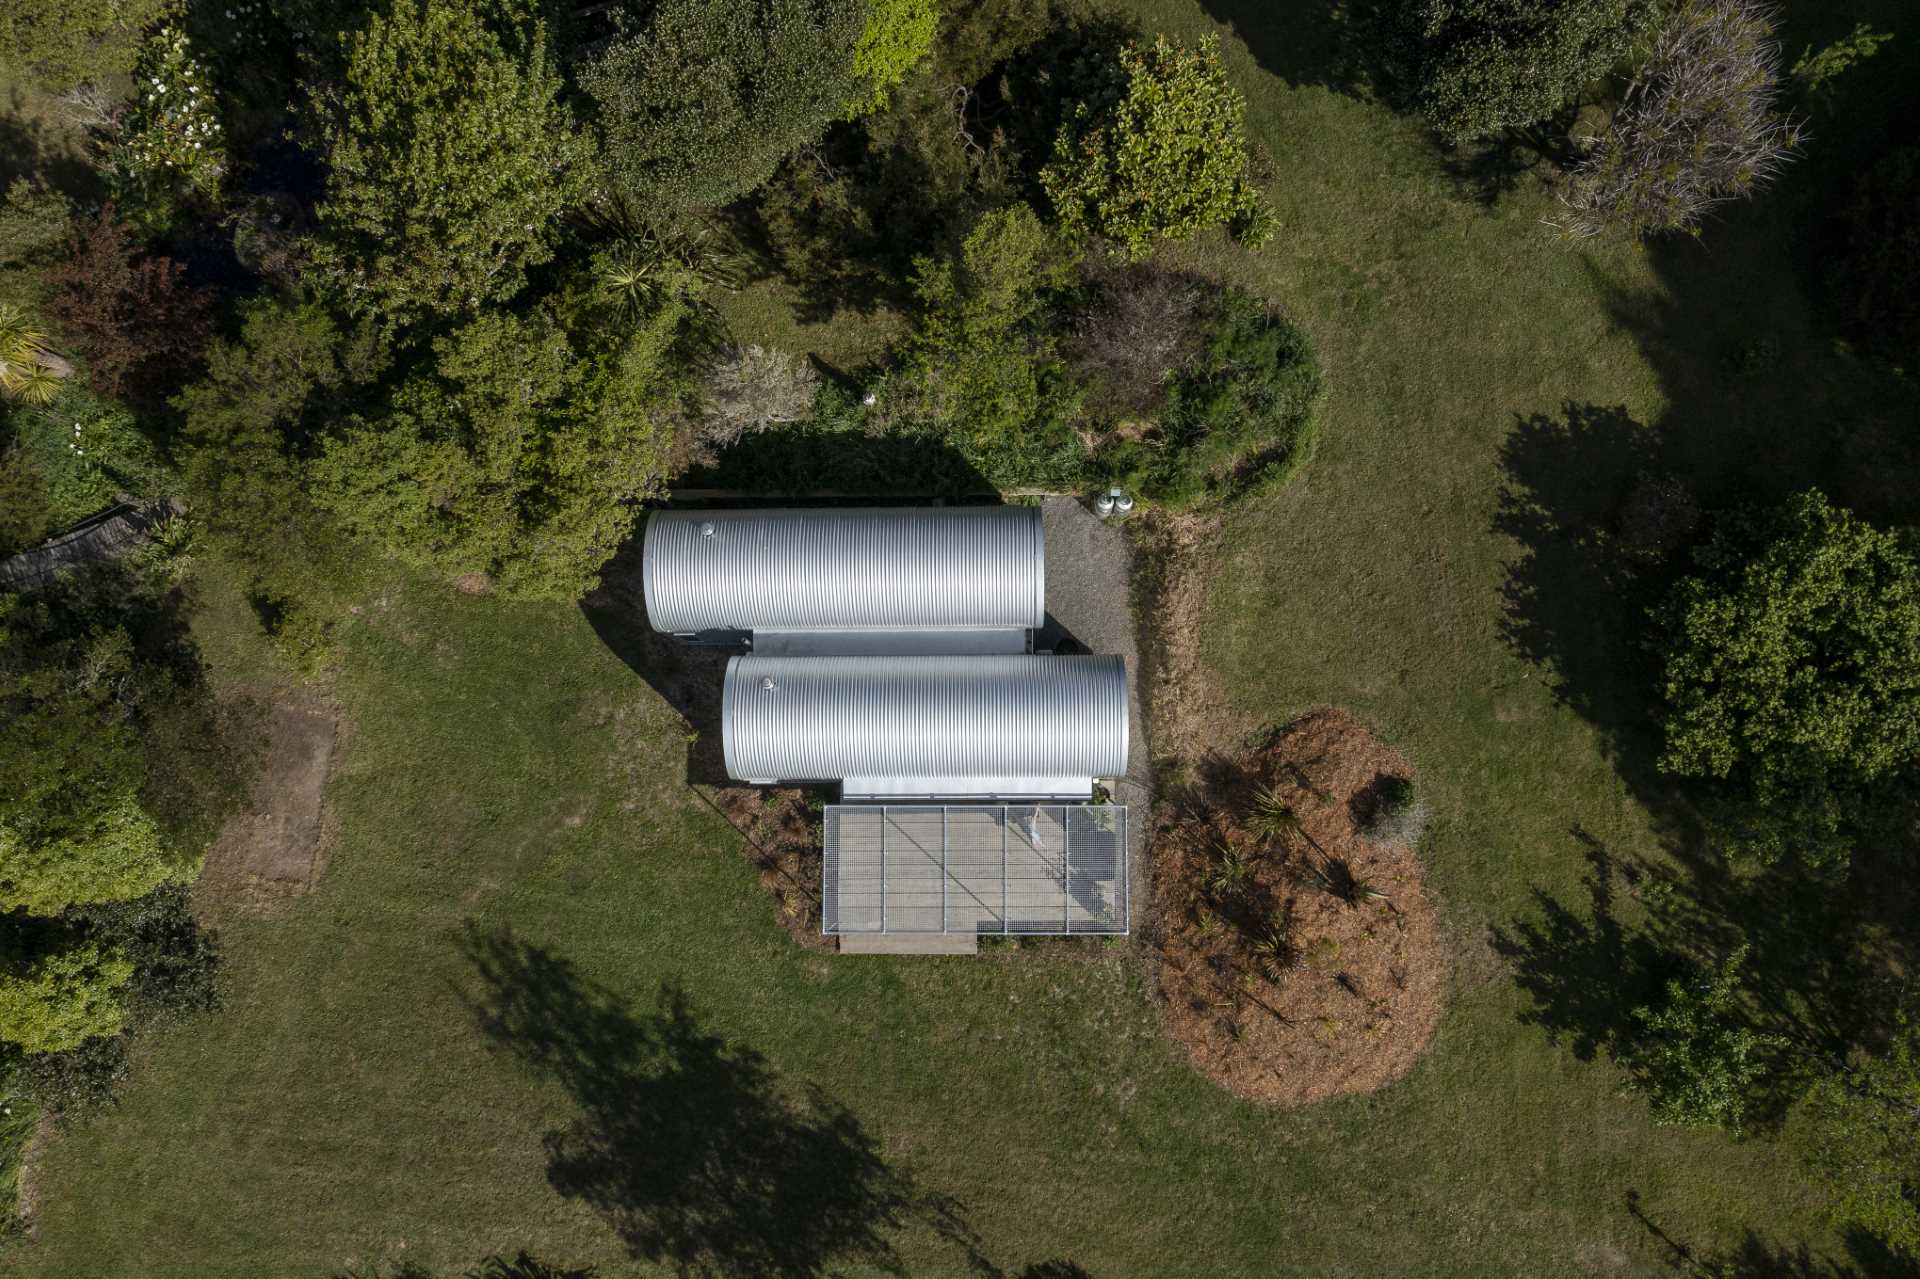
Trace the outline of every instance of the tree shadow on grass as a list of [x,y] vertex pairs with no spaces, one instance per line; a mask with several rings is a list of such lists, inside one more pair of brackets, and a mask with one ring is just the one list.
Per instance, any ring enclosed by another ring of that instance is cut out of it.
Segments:
[[1626,1210],[1659,1250],[1661,1261],[1670,1272],[1699,1279],[1920,1279],[1920,1262],[1897,1255],[1884,1240],[1862,1229],[1848,1229],[1844,1235],[1846,1258],[1823,1256],[1804,1244],[1774,1244],[1752,1229],[1745,1232],[1740,1243],[1729,1249],[1705,1251],[1677,1239],[1648,1214],[1638,1191],[1629,1187],[1625,1195]]
[[1648,613],[1669,587],[1695,529],[1673,520],[1636,540],[1624,534],[1622,516],[1634,494],[1669,474],[1664,442],[1623,408],[1569,402],[1556,414],[1538,413],[1520,419],[1499,452],[1504,476],[1493,528],[1518,544],[1503,587],[1502,637],[1516,654],[1545,671],[1556,698],[1601,730],[1610,759],[1670,836],[1687,837],[1693,824],[1672,783],[1656,770],[1661,738],[1654,704],[1658,656],[1647,648]]
[[1296,87],[1319,87],[1358,96],[1378,71],[1369,56],[1366,26],[1351,17],[1352,6],[1339,0],[1290,0],[1282,5],[1268,0],[1203,0],[1203,7],[1214,20],[1225,25],[1244,42],[1261,68]]
[[484,986],[473,1011],[488,1038],[562,1085],[581,1111],[577,1119],[546,1136],[549,1181],[562,1196],[588,1204],[610,1224],[635,1258],[670,1265],[682,1274],[806,1279],[856,1264],[904,1275],[892,1237],[911,1224],[930,1227],[962,1250],[976,1271],[992,1273],[955,1203],[922,1190],[883,1158],[878,1144],[851,1111],[819,1087],[783,1080],[757,1051],[706,1029],[677,983],[662,983],[652,1010],[639,1013],[616,994],[586,979],[568,959],[505,932],[469,929],[463,945]]

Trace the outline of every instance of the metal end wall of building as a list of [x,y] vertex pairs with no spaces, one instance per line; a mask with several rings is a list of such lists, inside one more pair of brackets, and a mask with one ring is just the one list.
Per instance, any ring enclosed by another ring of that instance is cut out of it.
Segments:
[[644,542],[644,591],[650,623],[656,631],[679,634],[718,631],[876,631],[1038,628],[1044,625],[1044,542],[1040,512],[1031,506],[818,510],[660,511],[649,517]]
[[752,782],[864,779],[878,791],[901,798],[1051,794],[1022,788],[1022,779],[1079,779],[1083,792],[1090,779],[1122,777],[1127,770],[1128,698],[1124,661],[1116,656],[1000,656],[984,657],[735,657],[727,665],[722,709],[725,761],[732,778]]

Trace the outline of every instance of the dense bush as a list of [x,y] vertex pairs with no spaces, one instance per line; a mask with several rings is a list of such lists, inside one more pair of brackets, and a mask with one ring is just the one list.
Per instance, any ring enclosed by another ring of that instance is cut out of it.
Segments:
[[22,306],[39,300],[41,292],[39,273],[65,256],[71,241],[73,209],[66,197],[43,184],[26,178],[14,178],[0,202],[0,291],[0,301]]
[[612,182],[651,217],[667,221],[695,207],[721,205],[762,185],[785,155],[814,138],[873,85],[854,73],[855,49],[865,29],[868,5],[856,0],[662,0],[639,30],[621,39],[578,72],[579,84],[595,102],[607,169]]
[[1052,237],[1029,208],[1021,205],[983,215],[953,259],[921,259],[915,283],[922,310],[914,332],[899,346],[896,366],[877,391],[881,421],[895,430],[940,430],[987,478],[1004,484],[1075,484],[1084,474],[1084,451],[1070,424],[1080,409],[1078,395],[1058,354],[1054,325],[1055,298],[1072,280],[1074,255]]
[[1741,1133],[1756,1091],[1768,1074],[1766,1055],[1785,1046],[1779,1037],[1758,1032],[1747,1024],[1739,1009],[1739,991],[1748,949],[1742,945],[1714,969],[1697,971],[1668,982],[1660,1002],[1633,1010],[1634,1032],[1620,1055],[1634,1089],[1647,1095],[1656,1123],[1692,1126],[1718,1126],[1736,1134]]
[[860,114],[880,110],[888,104],[890,92],[928,52],[932,45],[941,16],[936,0],[871,0],[865,26],[854,48],[852,70],[865,95],[850,105],[848,114]]
[[49,272],[48,316],[86,360],[89,379],[93,387],[113,397],[145,399],[167,394],[196,363],[210,334],[214,298],[209,290],[186,284],[184,266],[166,257],[145,255],[108,205],[85,235],[71,260]]
[[1908,146],[1885,156],[1859,179],[1837,219],[1838,245],[1829,267],[1828,294],[1844,328],[1858,342],[1895,360],[1920,361],[1920,146]]
[[1562,188],[1560,225],[1575,238],[1608,235],[1633,238],[1673,231],[1696,231],[1701,218],[1716,206],[1751,195],[1774,178],[1800,144],[1800,126],[1774,109],[1782,81],[1772,12],[1746,0],[1689,0],[1664,20],[1650,52],[1602,135],[1586,140],[1586,150]]
[[544,32],[537,25],[507,44],[484,21],[491,9],[472,0],[397,0],[348,38],[345,83],[317,95],[329,172],[313,260],[321,278],[350,308],[401,324],[425,314],[461,314],[519,291],[527,268],[550,259],[549,228],[559,214],[586,197],[591,155],[557,96],[562,83],[547,54]]
[[117,1034],[125,1014],[115,992],[132,977],[133,965],[118,953],[84,941],[42,948],[36,953],[15,952],[0,960],[0,1039],[31,1055],[73,1049],[89,1038]]
[[1102,452],[1102,463],[1129,487],[1160,503],[1177,507],[1219,506],[1289,479],[1310,450],[1321,393],[1320,371],[1309,339],[1261,300],[1236,289],[1217,293],[1203,315],[1199,354],[1168,381],[1165,406],[1151,429],[1136,434],[1118,433]]
[[341,327],[321,305],[265,298],[244,308],[237,339],[217,342],[208,350],[206,374],[172,401],[182,421],[186,486],[195,514],[211,545],[243,566],[260,598],[274,601],[275,630],[285,633],[302,664],[323,656],[328,605],[338,603],[360,576],[360,559],[315,500],[304,469],[324,427],[337,415],[353,411],[386,365],[385,346],[368,331]]
[[211,698],[176,614],[180,603],[164,585],[143,580],[135,567],[106,565],[29,596],[0,595],[0,909],[54,916],[72,904],[127,900],[193,875],[215,823],[238,799],[247,750],[247,736]]
[[141,34],[174,7],[174,0],[122,0],[106,5],[92,0],[13,0],[0,7],[0,59],[31,71],[44,86],[58,91],[86,81],[101,83],[132,70]]
[[1393,16],[1384,23],[1385,62],[1392,68],[1438,133],[1455,144],[1542,122],[1571,101],[1627,54],[1655,7],[1646,0],[1410,0],[1388,10]]
[[53,520],[63,527],[112,505],[121,494],[147,499],[165,496],[172,475],[147,437],[139,431],[131,412],[72,383],[64,384],[54,400],[44,407],[18,409],[11,417],[19,450],[40,476]]
[[541,598],[573,599],[597,583],[597,572],[632,528],[635,504],[660,492],[672,444],[661,401],[677,389],[668,370],[669,348],[684,314],[683,303],[659,311],[631,337],[614,328],[571,334],[550,310],[484,314],[433,343],[431,358],[413,369],[383,408],[356,415],[329,434],[310,472],[316,497],[341,527],[407,563],[451,576],[478,572],[496,578],[508,593]]
[[1697,556],[1699,572],[1680,582],[1658,615],[1664,652],[1665,744],[1660,767],[1683,776],[1713,779],[1725,787],[1727,839],[1765,857],[1797,852],[1815,863],[1844,860],[1853,827],[1896,783],[1911,775],[1920,752],[1920,571],[1893,534],[1868,526],[1812,490],[1764,516],[1730,521]]
[[1061,128],[1052,161],[1041,172],[1040,181],[1068,233],[1090,232],[1116,240],[1131,259],[1145,258],[1157,237],[1184,239],[1209,226],[1227,222],[1243,233],[1270,225],[1259,216],[1260,200],[1248,179],[1244,99],[1227,82],[1218,60],[1217,37],[1208,37],[1195,52],[1160,38],[1148,49],[1132,43],[1119,50],[1115,63],[1095,76]]
[[1920,1078],[1920,1022],[1901,1014],[1892,1023],[1889,1043],[1817,1081],[1809,1097],[1809,1114],[1815,1136],[1812,1165],[1839,1224],[1866,1228],[1892,1246],[1920,1255]]

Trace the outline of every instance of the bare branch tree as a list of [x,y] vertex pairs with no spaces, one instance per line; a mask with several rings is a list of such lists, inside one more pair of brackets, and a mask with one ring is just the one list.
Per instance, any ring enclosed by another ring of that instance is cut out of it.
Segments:
[[787,353],[754,345],[734,347],[706,377],[699,431],[704,443],[722,449],[745,435],[802,420],[809,415],[819,380],[815,371],[805,360]]
[[1562,216],[1552,223],[1574,239],[1601,236],[1641,237],[1674,230],[1695,232],[1702,217],[1716,206],[1748,196],[1773,181],[1805,139],[1802,124],[1775,109],[1781,86],[1780,46],[1774,38],[1777,10],[1750,0],[1688,0],[1660,27],[1644,62],[1603,134],[1582,139],[1585,151],[1561,191]]

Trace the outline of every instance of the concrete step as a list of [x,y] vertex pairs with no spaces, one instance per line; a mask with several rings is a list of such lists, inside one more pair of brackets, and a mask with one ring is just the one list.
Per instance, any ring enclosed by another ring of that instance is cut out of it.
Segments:
[[896,955],[977,955],[977,935],[961,933],[862,933],[840,935],[839,950],[841,954]]

